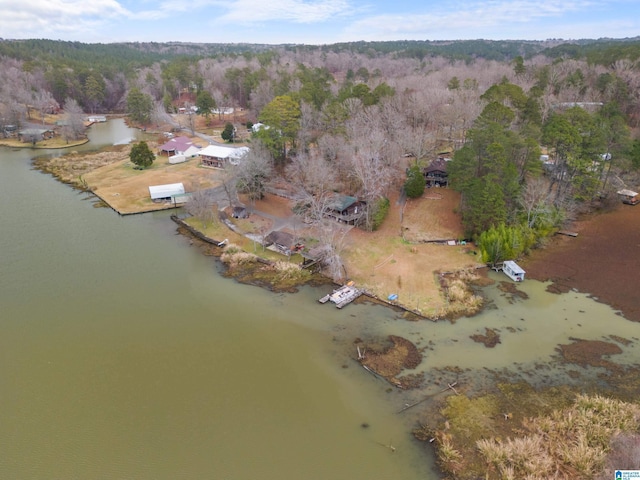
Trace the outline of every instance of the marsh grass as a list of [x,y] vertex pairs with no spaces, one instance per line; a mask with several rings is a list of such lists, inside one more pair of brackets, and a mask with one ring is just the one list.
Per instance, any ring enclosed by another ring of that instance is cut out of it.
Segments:
[[244,251],[238,246],[234,244],[229,244],[225,249],[224,253],[221,255],[220,260],[232,268],[255,263],[258,261],[258,257],[255,255]]
[[302,284],[309,280],[311,276],[310,272],[301,268],[299,264],[291,263],[283,261],[278,261],[273,266],[275,273],[275,279],[278,283],[289,282],[296,284]]
[[480,311],[484,304],[483,298],[475,293],[472,286],[480,280],[479,275],[472,270],[464,269],[451,274],[441,276],[441,286],[446,298],[446,304],[438,313],[438,317],[448,318],[453,320],[463,315],[470,316]]
[[587,479],[592,478],[603,470],[613,439],[622,433],[637,433],[640,416],[640,406],[600,396],[578,395],[574,404],[567,408],[557,410],[548,415],[532,418],[523,422],[523,430],[520,436],[504,439],[496,437],[480,439],[475,443],[478,449],[495,475],[488,478],[571,479]]

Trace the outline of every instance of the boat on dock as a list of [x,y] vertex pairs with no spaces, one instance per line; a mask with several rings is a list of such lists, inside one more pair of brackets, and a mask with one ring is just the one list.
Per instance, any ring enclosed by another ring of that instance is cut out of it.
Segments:
[[363,291],[353,286],[353,282],[349,282],[348,284],[344,285],[319,299],[319,302],[324,304],[329,301],[335,304],[337,308],[341,309],[342,308],[353,301],[361,295],[362,295]]

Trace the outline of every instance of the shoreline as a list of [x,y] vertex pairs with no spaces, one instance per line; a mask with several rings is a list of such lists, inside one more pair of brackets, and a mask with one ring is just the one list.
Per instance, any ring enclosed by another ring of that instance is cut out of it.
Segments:
[[87,144],[90,140],[87,138],[81,141],[71,142],[73,143],[61,145],[63,144],[44,145],[47,140],[33,144],[17,141],[8,143],[0,140],[0,147],[4,147],[14,149],[21,149],[44,150],[50,149],[53,150],[57,150],[71,148]]

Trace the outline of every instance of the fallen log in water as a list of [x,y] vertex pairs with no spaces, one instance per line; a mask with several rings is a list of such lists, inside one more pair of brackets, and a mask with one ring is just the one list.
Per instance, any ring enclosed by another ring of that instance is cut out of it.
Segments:
[[428,400],[433,397],[442,393],[446,392],[447,390],[451,390],[458,395],[458,393],[454,387],[459,383],[457,381],[450,384],[448,384],[446,388],[434,393],[429,395],[422,399],[412,404],[407,404],[401,409],[396,413],[401,413]]

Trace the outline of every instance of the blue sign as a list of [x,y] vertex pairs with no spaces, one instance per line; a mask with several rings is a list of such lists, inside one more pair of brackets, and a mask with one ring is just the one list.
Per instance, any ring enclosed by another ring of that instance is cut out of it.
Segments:
[[636,479],[640,480],[640,470],[619,470],[615,471],[615,479],[613,480],[631,480]]

